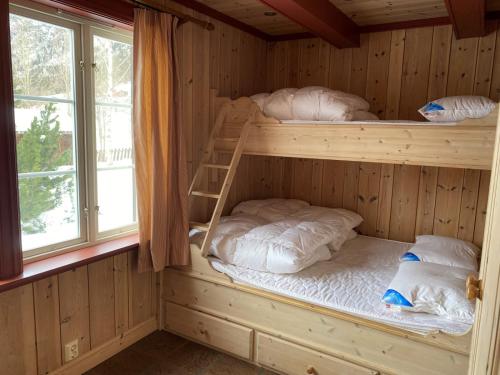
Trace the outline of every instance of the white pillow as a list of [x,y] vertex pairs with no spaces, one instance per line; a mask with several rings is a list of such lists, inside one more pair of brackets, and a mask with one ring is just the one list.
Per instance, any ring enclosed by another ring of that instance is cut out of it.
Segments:
[[296,88],[287,88],[285,89],[281,89],[274,92],[268,97],[265,100],[263,109],[266,116],[273,117],[280,120],[293,120],[292,107],[292,102],[294,95],[297,90]]
[[459,267],[473,271],[477,271],[478,267],[477,260],[480,250],[477,246],[469,242],[454,238],[431,235],[422,235],[416,237],[416,244],[400,257],[400,261],[416,261],[440,264],[455,267]]
[[415,262],[404,262],[400,264],[399,269],[382,299],[388,306],[397,310],[404,310],[429,313],[445,317],[452,320],[473,324],[474,318],[474,304],[467,299],[465,288],[466,279],[470,271],[466,269],[431,263]]
[[354,111],[352,115],[352,121],[375,121],[379,120],[379,117],[376,115],[370,112],[366,111],[362,111],[358,110],[359,111]]
[[264,106],[266,99],[271,95],[268,93],[261,93],[251,96],[250,99],[251,99],[258,105],[261,111],[263,111]]
[[491,99],[481,96],[454,96],[452,97],[446,97],[430,102],[423,107],[419,109],[419,113],[429,121],[442,122],[450,122],[461,121],[467,118],[479,118],[487,116],[492,111],[496,104]]
[[295,273],[319,261],[330,259],[331,253],[325,245],[330,242],[336,231],[331,224],[316,222],[308,222],[295,219],[289,219],[256,227],[236,239],[236,248],[230,263],[239,266],[259,271],[275,273]]
[[304,208],[309,207],[309,203],[301,200],[291,199],[271,198],[273,199],[253,200],[245,201],[240,203],[233,208],[231,215],[245,214],[249,215],[253,215],[264,218],[270,222],[284,220],[294,213]]

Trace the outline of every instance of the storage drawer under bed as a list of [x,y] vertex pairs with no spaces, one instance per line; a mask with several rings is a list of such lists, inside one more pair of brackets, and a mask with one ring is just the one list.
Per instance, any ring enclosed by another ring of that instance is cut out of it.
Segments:
[[328,355],[264,334],[257,332],[256,341],[256,362],[261,365],[285,374],[294,375],[302,375],[306,374],[319,375],[372,375],[379,374],[379,372],[362,367]]
[[199,342],[227,352],[237,356],[248,360],[252,360],[253,331],[252,329],[233,323],[171,303],[167,302],[166,307],[165,327],[168,330]]

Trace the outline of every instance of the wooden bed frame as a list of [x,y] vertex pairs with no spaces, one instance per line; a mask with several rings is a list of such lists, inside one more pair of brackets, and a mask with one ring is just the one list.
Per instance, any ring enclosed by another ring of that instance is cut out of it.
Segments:
[[[262,112],[258,111],[254,125],[251,129],[243,151],[244,154],[303,158],[355,161],[447,167],[490,170],[491,168],[499,108],[498,104],[489,115],[480,119],[467,119],[455,125],[421,125],[395,121],[390,123],[362,123],[348,124],[344,122],[340,124],[288,123],[282,123],[276,119],[265,116]],[[214,96],[211,100],[213,107],[212,112],[217,113],[224,104],[251,100],[247,98],[240,98],[235,101],[226,98]],[[224,127],[224,137],[229,139],[239,132],[239,125],[228,122]],[[217,149],[228,150],[234,148],[234,144],[229,141],[220,140],[216,142]]]
[[[451,374],[467,374],[469,360],[471,335],[455,336],[439,333],[425,336],[394,327],[236,283],[225,275],[214,270],[197,245],[191,244],[192,266],[167,270],[164,283],[165,329],[229,353],[256,364],[286,374]],[[284,124],[277,120],[263,115],[249,98],[242,98],[232,101],[227,98],[219,98],[212,92],[211,100],[212,116],[222,108],[234,108],[234,116],[226,115],[220,136],[213,138],[216,150],[227,151],[235,148],[234,138],[242,131],[242,108],[247,107],[249,113],[256,113],[243,148],[243,154],[357,161],[491,170],[499,106],[486,118],[465,120],[455,125],[424,125],[403,123],[365,124]]]
[[[425,336],[387,325],[279,295],[256,288],[232,282],[229,277],[214,270],[196,245],[191,245],[192,266],[183,268],[166,270],[164,284],[165,329],[239,357],[263,367],[267,367],[285,374],[404,374],[425,374],[454,375],[467,373],[471,335],[455,336],[439,333]],[[291,358],[280,358],[282,354],[292,351]],[[274,352],[274,345],[280,345],[280,350]],[[343,366],[355,366],[347,372]],[[313,372],[307,372],[310,366]]]

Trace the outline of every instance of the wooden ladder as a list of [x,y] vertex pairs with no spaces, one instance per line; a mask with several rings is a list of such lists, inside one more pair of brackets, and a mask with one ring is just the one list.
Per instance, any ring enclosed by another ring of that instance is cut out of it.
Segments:
[[[199,230],[205,232],[201,250],[202,256],[207,257],[215,230],[219,223],[222,212],[241,158],[247,137],[254,120],[258,107],[246,97],[235,101],[229,102],[223,105],[218,115],[211,133],[200,163],[194,176],[189,191],[189,197],[196,196],[216,201],[209,223],[203,223],[190,221],[190,228]],[[215,192],[196,188],[202,181],[203,172],[209,170],[221,170],[226,172],[224,179],[219,191]],[[232,133],[230,138],[223,135],[225,123],[240,120],[242,124],[236,137]],[[229,165],[212,162],[217,152],[228,153],[232,154]],[[228,152],[227,148],[219,150],[215,147],[219,144],[230,145],[236,146]]]

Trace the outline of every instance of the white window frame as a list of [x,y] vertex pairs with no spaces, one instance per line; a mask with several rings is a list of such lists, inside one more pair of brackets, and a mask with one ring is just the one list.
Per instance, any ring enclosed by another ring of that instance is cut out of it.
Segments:
[[[23,251],[24,262],[28,263],[131,234],[137,233],[137,224],[127,226],[99,233],[98,228],[97,193],[97,176],[95,128],[94,76],[92,68],[93,58],[93,39],[94,35],[132,44],[133,38],[132,32],[69,14],[53,8],[26,0],[16,0],[10,2],[10,13],[38,20],[71,29],[74,33],[74,76],[75,134],[76,138],[74,154],[76,158],[79,214],[80,234],[79,238],[34,249]],[[69,102],[65,100],[49,99],[54,102]],[[38,96],[26,99],[39,100]]]

